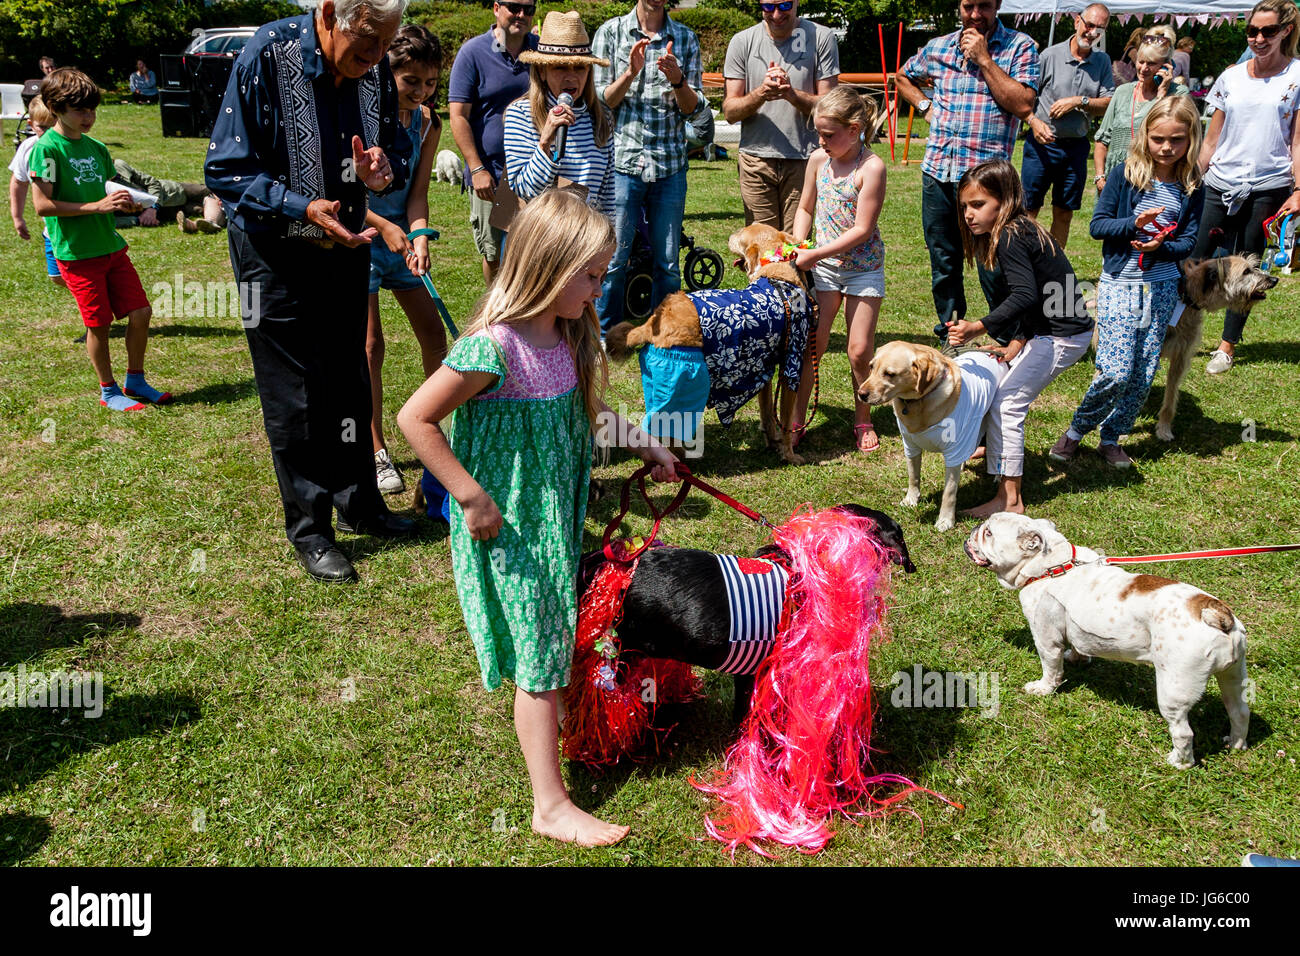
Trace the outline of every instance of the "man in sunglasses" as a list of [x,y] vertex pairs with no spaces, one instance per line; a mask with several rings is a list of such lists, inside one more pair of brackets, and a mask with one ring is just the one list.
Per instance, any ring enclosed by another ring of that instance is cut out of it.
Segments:
[[[931,40],[903,65],[897,79],[898,92],[929,122],[929,135],[922,167],[922,222],[932,268],[932,292],[941,327],[967,313],[963,281],[963,259],[956,188],[965,170],[990,159],[1011,159],[1021,119],[1027,121],[1034,109],[1035,93],[1039,84],[1039,60],[1035,42],[1025,34],[1005,28],[996,17],[1001,0],[959,0],[960,30]],[[990,306],[1000,297],[995,274],[980,266],[980,282]],[[927,79],[933,82],[933,93],[927,96],[917,84]]]
[[496,23],[485,33],[462,43],[452,66],[448,90],[448,99],[451,133],[466,163],[463,187],[470,191],[470,221],[475,242],[481,256],[485,284],[490,282],[497,269],[504,233],[489,223],[496,190],[505,169],[504,114],[507,106],[529,90],[529,66],[518,58],[523,51],[536,49],[538,37],[531,32],[536,8],[532,0],[523,3],[501,2],[492,4]]
[[798,0],[759,3],[763,21],[735,35],[729,43],[724,67],[725,93],[722,110],[727,122],[742,124],[739,151],[739,178],[747,225],[757,221],[791,232],[799,203],[807,157],[816,149],[818,140],[810,118],[817,100],[837,84],[839,71],[838,45],[832,30],[798,16]]
[[1093,47],[1109,25],[1110,12],[1102,3],[1094,3],[1074,17],[1075,33],[1067,40],[1045,49],[1039,56],[1041,81],[1035,113],[1027,121],[1033,135],[1026,137],[1021,172],[1027,210],[1037,219],[1050,186],[1052,193],[1052,236],[1065,248],[1073,215],[1081,206],[1090,149],[1091,117],[1103,115],[1115,90],[1110,56]]
[[376,230],[364,227],[368,195],[402,187],[410,175],[410,140],[397,132],[398,91],[385,54],[399,28],[406,0],[324,0],[319,7],[263,26],[246,45],[233,68],[207,151],[205,174],[208,187],[221,199],[228,219],[228,243],[289,540],[308,575],[327,581],[355,580],[355,569],[335,545],[333,514],[337,508],[339,530],[389,537],[414,533],[414,522],[391,514],[380,497],[367,429],[372,407],[365,353],[370,246]]
[[627,15],[611,19],[598,28],[592,42],[592,54],[609,63],[606,67],[595,65],[593,78],[599,97],[612,110],[614,124],[615,214],[616,251],[607,271],[598,308],[602,330],[607,330],[623,320],[627,265],[642,210],[647,218],[653,266],[651,308],[680,288],[680,240],[685,204],[687,164],[686,123],[708,138],[712,133],[712,112],[702,90],[702,70],[699,43],[694,32],[667,16],[667,0],[639,0]]

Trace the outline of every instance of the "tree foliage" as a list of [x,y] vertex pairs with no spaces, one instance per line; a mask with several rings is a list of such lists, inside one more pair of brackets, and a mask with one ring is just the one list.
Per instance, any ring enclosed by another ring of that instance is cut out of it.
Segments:
[[259,25],[303,10],[287,0],[229,0],[208,6],[198,0],[0,0],[0,74],[13,81],[39,76],[38,60],[49,54],[61,65],[77,65],[102,85],[122,84],[139,57],[156,69],[158,54],[181,53],[194,28],[233,25]]

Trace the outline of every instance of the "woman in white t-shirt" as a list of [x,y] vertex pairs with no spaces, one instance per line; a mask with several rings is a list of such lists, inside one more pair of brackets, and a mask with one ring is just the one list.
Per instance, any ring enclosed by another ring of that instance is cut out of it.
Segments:
[[[1295,59],[1300,36],[1300,12],[1293,0],[1260,0],[1248,17],[1247,37],[1255,58],[1224,70],[1210,91],[1207,105],[1216,109],[1200,153],[1200,168],[1205,173],[1206,197],[1193,259],[1212,255],[1217,247],[1261,255],[1267,242],[1261,224],[1272,215],[1300,212],[1300,124],[1294,120],[1300,104],[1300,62]],[[1233,364],[1235,348],[1242,335],[1246,316],[1232,310],[1226,312],[1222,340],[1206,367],[1210,375],[1226,372]]]

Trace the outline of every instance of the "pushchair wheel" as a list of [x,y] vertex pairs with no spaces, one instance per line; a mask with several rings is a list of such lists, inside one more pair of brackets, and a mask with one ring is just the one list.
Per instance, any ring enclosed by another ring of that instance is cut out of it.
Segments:
[[693,248],[686,257],[685,266],[687,287],[692,291],[718,288],[722,280],[724,268],[722,257],[712,249]]
[[624,304],[625,314],[628,319],[640,322],[648,318],[652,311],[651,301],[653,294],[653,277],[649,271],[636,270],[628,276],[625,287],[625,299]]

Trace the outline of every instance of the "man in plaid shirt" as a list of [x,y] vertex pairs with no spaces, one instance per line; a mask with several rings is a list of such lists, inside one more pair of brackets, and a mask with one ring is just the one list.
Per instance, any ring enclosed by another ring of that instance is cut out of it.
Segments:
[[686,122],[706,136],[712,129],[712,114],[702,90],[701,56],[696,34],[667,16],[664,0],[640,0],[627,15],[607,21],[597,31],[592,43],[592,55],[609,61],[609,67],[594,66],[594,81],[599,95],[614,115],[615,214],[614,225],[618,246],[608,270],[598,308],[603,331],[623,320],[626,270],[641,210],[645,209],[649,224],[653,264],[652,309],[667,295],[680,289],[680,236],[685,204],[687,157]]
[[[958,181],[967,170],[981,162],[1001,158],[1010,160],[1021,121],[1032,116],[1039,79],[1039,63],[1035,42],[1025,34],[1005,28],[996,17],[1001,0],[960,0],[959,15],[963,29],[930,41],[904,65],[896,81],[899,92],[931,125],[922,168],[922,221],[932,269],[932,292],[941,326],[965,317],[966,303],[963,282],[963,255],[959,227]],[[980,267],[980,282],[991,308],[998,298],[996,274]],[[933,99],[927,98],[915,83],[928,77],[934,83]]]

